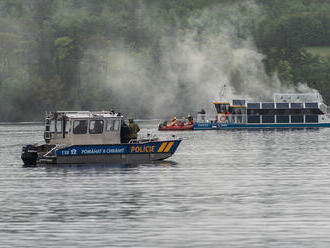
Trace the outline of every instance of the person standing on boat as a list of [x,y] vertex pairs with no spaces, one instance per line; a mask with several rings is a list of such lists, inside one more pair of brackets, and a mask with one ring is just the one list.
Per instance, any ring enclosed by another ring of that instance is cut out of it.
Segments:
[[130,139],[130,131],[129,127],[125,122],[125,120],[123,120],[121,127],[121,131],[120,136],[121,134],[121,143],[128,143]]
[[188,125],[192,125],[193,123],[193,118],[189,113],[187,117],[188,121]]
[[139,133],[140,129],[138,125],[138,124],[135,123],[133,119],[134,118],[129,118],[129,125],[130,135],[130,139],[137,139],[138,131]]

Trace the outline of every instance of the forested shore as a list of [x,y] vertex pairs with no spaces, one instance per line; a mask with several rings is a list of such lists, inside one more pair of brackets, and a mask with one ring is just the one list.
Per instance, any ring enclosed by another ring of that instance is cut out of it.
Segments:
[[[120,0],[0,0],[0,121],[24,121],[41,120],[45,111],[56,110],[81,110],[114,109],[135,117],[158,117],[170,114],[196,111],[207,101],[211,101],[212,94],[224,84],[230,85],[233,93],[237,95],[257,95],[269,87],[272,91],[283,88],[274,86],[279,80],[284,87],[298,89],[302,83],[320,91],[326,102],[330,105],[330,55],[324,51],[330,50],[330,0],[324,0],[240,0]],[[313,52],[321,47],[321,53]]]

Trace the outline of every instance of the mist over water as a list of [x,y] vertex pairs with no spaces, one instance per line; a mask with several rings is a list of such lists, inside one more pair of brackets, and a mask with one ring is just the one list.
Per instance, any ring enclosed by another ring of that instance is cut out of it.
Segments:
[[142,114],[147,117],[165,117],[179,114],[195,113],[202,108],[209,110],[213,109],[211,102],[219,99],[221,90],[226,84],[226,99],[239,98],[259,100],[271,100],[274,93],[310,92],[311,90],[305,85],[299,85],[298,89],[282,85],[276,75],[270,77],[266,74],[263,62],[264,56],[258,52],[250,32],[256,22],[255,17],[260,16],[264,11],[252,1],[244,1],[217,5],[199,10],[184,20],[175,19],[171,21],[157,20],[154,13],[162,10],[156,5],[150,5],[140,4],[137,12],[136,21],[137,29],[153,39],[154,47],[136,49],[122,40],[111,43],[99,54],[93,47],[92,42],[86,54],[94,54],[95,59],[105,61],[106,67],[98,76],[101,83],[112,93],[113,107],[134,115]]

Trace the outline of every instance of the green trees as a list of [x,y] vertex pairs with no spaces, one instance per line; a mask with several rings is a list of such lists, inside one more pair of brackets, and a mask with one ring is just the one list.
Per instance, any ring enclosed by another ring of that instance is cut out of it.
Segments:
[[[284,83],[295,85],[300,82],[305,83],[321,91],[330,104],[330,62],[328,58],[310,54],[304,47],[323,46],[330,46],[330,3],[326,0],[254,0],[248,1],[220,0],[138,0],[134,1],[128,0],[0,0],[0,121],[13,121],[40,120],[45,111],[60,109],[86,109],[117,108],[117,101],[124,101],[118,93],[130,90],[137,93],[131,95],[123,94],[128,100],[138,102],[140,97],[149,97],[139,86],[142,82],[153,92],[164,91],[164,82],[171,79],[171,75],[165,75],[164,65],[168,51],[164,46],[174,49],[176,40],[190,32],[199,45],[206,45],[210,34],[229,24],[235,27],[234,31],[229,32],[233,41],[232,47],[237,46],[251,34],[259,51],[265,55],[264,64],[268,75],[277,74]],[[186,65],[180,63],[165,66],[174,68],[178,75],[176,79],[181,93],[189,98],[190,90],[184,77],[179,73]],[[121,104],[122,110],[137,115],[148,115],[148,106],[142,104],[137,107],[131,104]],[[176,98],[180,98],[179,92],[175,92]],[[238,5],[240,16],[235,12]],[[183,104],[187,104],[186,99],[182,99]],[[254,12],[250,10],[260,8]],[[220,11],[226,7],[226,11]]]
[[329,81],[330,75],[330,60],[326,57],[315,56],[307,51],[304,47],[323,46],[330,46],[330,5],[329,1],[319,0],[308,1],[298,0],[287,1],[275,0],[268,1],[264,0],[258,2],[265,7],[266,16],[261,19],[254,33],[258,47],[266,56],[265,63],[269,74],[278,73],[281,80],[289,84],[306,83],[311,87],[319,90],[322,94],[327,102],[330,103]]

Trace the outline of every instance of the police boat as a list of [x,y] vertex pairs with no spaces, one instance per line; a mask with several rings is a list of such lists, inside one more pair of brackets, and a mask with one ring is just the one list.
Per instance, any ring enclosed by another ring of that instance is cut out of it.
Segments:
[[32,144],[23,146],[21,157],[25,166],[30,166],[48,164],[126,164],[157,161],[171,157],[175,152],[182,140],[179,138],[172,137],[166,140],[161,140],[156,137],[150,137],[138,139],[125,140],[123,129],[124,125],[124,117],[119,113],[115,113],[112,111],[59,111],[46,114],[44,136],[45,144]]
[[203,130],[236,129],[275,128],[309,128],[330,127],[330,108],[326,105],[324,103],[320,94],[318,93],[307,93],[303,94],[274,94],[274,102],[259,102],[243,100],[232,100],[232,103],[224,101],[213,102],[217,113],[212,116],[208,116],[205,114],[198,114],[196,123],[194,121],[194,130]]

